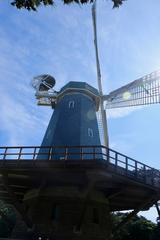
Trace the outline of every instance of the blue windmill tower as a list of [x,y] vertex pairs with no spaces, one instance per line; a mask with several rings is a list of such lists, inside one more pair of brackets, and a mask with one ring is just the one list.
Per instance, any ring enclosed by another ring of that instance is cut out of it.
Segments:
[[43,141],[42,146],[46,145],[53,146],[51,145],[59,146],[63,146],[67,145],[71,146],[90,145],[100,145],[100,139],[98,129],[98,125],[96,115],[96,111],[98,110],[99,100],[99,94],[97,90],[91,86],[84,82],[70,82],[63,87],[62,87],[57,96],[56,102],[53,115],[51,119]]
[[[34,78],[33,84],[36,89],[36,95],[38,99],[38,104],[43,105],[51,105],[54,110],[53,114],[51,118],[46,132],[42,142],[42,147],[47,146],[52,146],[56,147],[61,146],[66,146],[70,147],[68,152],[68,159],[80,158],[80,153],[76,152],[78,150],[71,147],[74,146],[100,146],[101,144],[99,131],[98,126],[97,116],[96,112],[98,111],[100,103],[100,95],[97,89],[84,82],[69,82],[58,92],[50,89],[55,83],[54,78],[48,75],[42,75]],[[64,159],[63,149],[59,149],[58,153],[56,154],[53,153],[53,159]],[[100,151],[100,149],[96,149],[96,157]],[[41,156],[43,158],[42,150],[40,150]],[[70,150],[72,153],[70,156]],[[73,155],[73,151],[75,154]]]

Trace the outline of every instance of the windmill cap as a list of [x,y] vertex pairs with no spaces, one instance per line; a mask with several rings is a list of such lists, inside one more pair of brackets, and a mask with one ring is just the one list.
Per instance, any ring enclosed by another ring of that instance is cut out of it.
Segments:
[[58,97],[59,99],[63,97],[65,94],[79,92],[77,93],[82,93],[90,97],[94,100],[96,105],[96,107],[97,111],[99,107],[100,95],[97,89],[93,87],[85,82],[80,82],[70,81],[70,82],[66,84],[66,85],[62,87],[58,95]]
[[66,84],[66,85],[61,88],[60,92],[70,88],[71,90],[72,88],[75,89],[79,90],[82,89],[87,90],[91,92],[95,95],[99,96],[99,94],[98,90],[85,82],[80,82],[70,81],[70,82]]

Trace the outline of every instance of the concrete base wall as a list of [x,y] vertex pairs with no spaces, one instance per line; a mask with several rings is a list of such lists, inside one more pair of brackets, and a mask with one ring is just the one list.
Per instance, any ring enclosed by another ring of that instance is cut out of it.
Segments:
[[26,194],[24,201],[28,209],[28,213],[34,223],[34,232],[38,233],[39,231],[39,236],[43,235],[43,234],[57,240],[73,239],[92,240],[106,239],[110,236],[111,230],[111,224],[109,206],[107,201],[103,195],[99,192],[91,192],[88,196],[85,191],[80,191],[76,188],[70,187],[60,187],[56,188],[46,188],[41,191],[33,190]]

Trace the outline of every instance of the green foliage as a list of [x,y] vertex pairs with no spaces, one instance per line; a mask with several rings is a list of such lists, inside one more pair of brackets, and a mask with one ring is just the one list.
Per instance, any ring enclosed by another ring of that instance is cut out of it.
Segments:
[[160,225],[158,225],[154,230],[153,235],[151,240],[160,240]]
[[55,0],[13,0],[15,1],[11,2],[11,5],[15,6],[19,9],[24,8],[28,10],[31,10],[36,11],[37,7],[39,7],[41,5],[53,5],[54,1]]
[[[55,1],[53,0],[13,0],[11,3],[11,4],[19,9],[24,8],[28,10],[31,10],[36,11],[39,6],[42,5],[46,6],[49,5],[53,5]],[[95,1],[96,0],[62,0],[64,4],[76,3],[78,4],[91,3]],[[112,0],[113,4],[113,8],[118,7],[126,0]]]
[[15,224],[16,218],[16,216],[14,212],[13,208],[7,205],[2,201],[0,199],[0,237],[9,237],[12,230]]
[[[120,229],[114,237],[113,240],[157,240],[153,238],[153,235],[157,236],[154,234],[157,227],[156,224],[155,224],[141,216],[140,217],[136,216],[130,220],[130,221]],[[116,226],[127,216],[127,213],[123,214],[124,213],[120,213],[113,215],[113,221],[114,227],[116,230]],[[114,229],[113,232],[114,234]]]

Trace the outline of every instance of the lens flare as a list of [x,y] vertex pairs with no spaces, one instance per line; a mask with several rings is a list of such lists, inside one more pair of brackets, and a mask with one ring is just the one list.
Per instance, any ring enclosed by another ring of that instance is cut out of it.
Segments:
[[89,110],[87,114],[87,118],[90,120],[93,120],[95,117],[95,115],[93,111]]
[[128,91],[127,91],[123,93],[123,99],[126,100],[130,99],[131,95],[132,94]]

